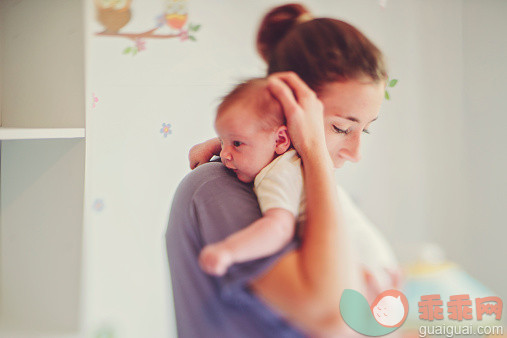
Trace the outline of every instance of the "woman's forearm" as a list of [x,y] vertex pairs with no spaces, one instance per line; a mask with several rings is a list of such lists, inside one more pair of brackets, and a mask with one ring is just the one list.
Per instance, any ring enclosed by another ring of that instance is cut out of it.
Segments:
[[344,288],[352,288],[363,291],[359,276],[353,260],[354,259],[351,246],[351,238],[344,224],[336,189],[331,160],[326,152],[313,152],[304,156],[303,160],[305,185],[307,202],[306,211],[307,219],[305,224],[302,244],[299,253],[300,262],[307,285],[316,298],[323,302],[327,302],[326,308],[338,309],[340,297]]
[[271,74],[269,78],[269,89],[282,106],[287,120],[287,126],[294,146],[302,158],[306,193],[306,222],[300,248],[284,256],[269,272],[252,282],[253,290],[289,320],[315,336],[340,336],[338,332],[345,326],[339,311],[340,296],[345,288],[353,288],[363,293],[364,289],[359,278],[359,271],[351,246],[351,239],[343,222],[333,175],[332,162],[327,150],[323,118],[324,110],[323,104],[316,95],[294,72]]

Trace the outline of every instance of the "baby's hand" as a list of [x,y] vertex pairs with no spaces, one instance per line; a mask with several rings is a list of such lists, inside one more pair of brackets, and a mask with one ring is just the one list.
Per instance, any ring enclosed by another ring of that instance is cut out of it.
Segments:
[[221,148],[220,141],[216,138],[196,145],[191,148],[189,152],[189,156],[190,168],[193,169],[202,164],[207,163],[215,155],[219,155]]
[[190,168],[194,169],[198,166],[207,162],[213,157],[213,154],[208,150],[206,146],[206,142],[195,145],[191,148],[189,152],[189,156]]
[[199,256],[199,264],[202,269],[207,273],[213,275],[220,276],[224,275],[229,267],[234,263],[232,255],[230,251],[219,244],[212,244],[204,247]]

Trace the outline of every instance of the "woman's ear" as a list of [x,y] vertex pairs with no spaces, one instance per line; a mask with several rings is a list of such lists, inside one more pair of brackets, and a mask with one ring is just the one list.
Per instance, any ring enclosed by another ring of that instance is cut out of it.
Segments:
[[276,134],[276,145],[275,150],[276,154],[280,155],[286,152],[289,148],[291,144],[291,142],[288,134],[288,130],[286,126],[281,126],[277,129]]

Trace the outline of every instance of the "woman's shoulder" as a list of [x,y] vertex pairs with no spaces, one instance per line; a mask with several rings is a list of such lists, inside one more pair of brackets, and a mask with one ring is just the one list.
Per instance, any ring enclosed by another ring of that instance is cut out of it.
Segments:
[[220,162],[209,162],[198,167],[186,175],[180,183],[177,193],[182,194],[195,196],[198,195],[207,195],[212,194],[216,196],[218,191],[226,194],[230,193],[236,196],[238,191],[241,191],[249,194],[253,193],[251,185],[242,182],[238,180],[233,172],[229,170]]
[[211,181],[224,178],[230,176],[228,172],[226,167],[220,162],[210,162],[199,166],[187,174],[181,183],[190,184],[202,184]]

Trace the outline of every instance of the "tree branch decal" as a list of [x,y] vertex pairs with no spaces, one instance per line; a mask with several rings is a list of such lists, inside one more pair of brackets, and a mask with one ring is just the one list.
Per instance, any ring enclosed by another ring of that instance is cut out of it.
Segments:
[[[179,38],[180,41],[197,41],[195,34],[202,26],[199,24],[194,24],[190,23],[186,26],[188,17],[187,0],[167,0],[166,11],[155,18],[157,24],[154,28],[138,33],[125,33],[119,31],[131,20],[131,10],[130,8],[132,0],[94,0],[97,13],[97,19],[105,29],[101,32],[95,33],[96,36],[105,37],[120,37],[128,39],[134,42],[134,44],[125,48],[122,53],[135,55],[139,52],[146,50],[146,39],[166,39]],[[164,34],[158,34],[155,32],[165,26],[169,26],[170,33]]]

